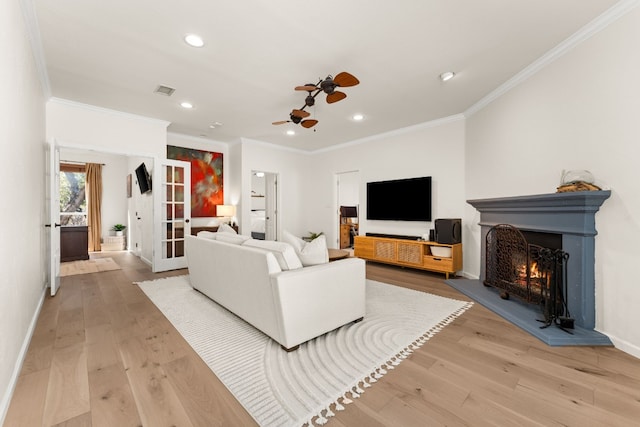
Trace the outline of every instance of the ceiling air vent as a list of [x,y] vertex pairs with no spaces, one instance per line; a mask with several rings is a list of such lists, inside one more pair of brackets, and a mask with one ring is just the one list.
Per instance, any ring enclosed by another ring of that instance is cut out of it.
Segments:
[[155,90],[154,92],[160,94],[168,96],[171,96],[175,91],[175,89],[167,86],[161,85],[159,85]]

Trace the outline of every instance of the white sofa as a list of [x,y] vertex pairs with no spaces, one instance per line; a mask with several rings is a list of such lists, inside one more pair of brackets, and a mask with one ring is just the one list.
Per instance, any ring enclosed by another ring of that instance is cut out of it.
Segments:
[[186,236],[185,247],[191,284],[196,289],[266,334],[280,344],[287,351],[295,350],[300,344],[350,322],[361,320],[365,314],[365,262],[358,258],[349,258],[319,265],[303,267],[289,243],[258,241],[239,235],[217,237],[210,233],[210,238]]

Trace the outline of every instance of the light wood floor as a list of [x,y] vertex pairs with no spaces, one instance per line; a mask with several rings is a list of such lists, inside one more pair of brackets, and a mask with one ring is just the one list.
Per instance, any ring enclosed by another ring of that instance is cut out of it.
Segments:
[[[5,426],[238,426],[256,425],[252,419],[133,282],[186,273],[184,270],[155,275],[134,256],[126,253],[109,253],[123,270],[64,277],[58,295],[45,301],[5,422]],[[613,348],[572,347],[556,348],[548,347],[476,303],[465,313],[333,418],[327,426],[531,426],[640,426],[640,361]],[[368,278],[463,300],[468,299],[444,284],[441,275],[372,264],[367,269]]]

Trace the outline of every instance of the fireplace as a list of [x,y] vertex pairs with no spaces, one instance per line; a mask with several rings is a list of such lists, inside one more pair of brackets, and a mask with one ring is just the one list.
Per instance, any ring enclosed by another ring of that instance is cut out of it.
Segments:
[[[534,305],[533,310],[518,307],[511,301],[501,300],[496,292],[491,295],[486,294],[487,302],[478,301],[544,341],[551,345],[612,345],[608,338],[594,330],[595,324],[595,237],[597,233],[595,226],[595,214],[610,195],[610,191],[583,191],[488,199],[468,200],[480,213],[481,241],[481,252],[480,277],[478,281],[468,280],[454,284],[455,280],[446,282],[475,299],[473,293],[482,294],[484,300],[486,291],[483,283],[487,278],[486,256],[487,236],[492,227],[501,224],[508,224],[524,232],[544,233],[554,235],[561,241],[559,247],[568,257],[565,270],[566,280],[562,285],[566,292],[564,304],[574,320],[575,328],[573,336],[556,328],[540,329],[540,324],[534,320],[536,316],[540,317],[540,309]],[[466,293],[472,286],[472,282],[478,282],[480,290]],[[520,317],[534,317],[533,322]]]
[[567,307],[567,266],[569,255],[562,250],[560,235],[549,233],[523,232],[510,224],[499,224],[490,228],[486,235],[485,274],[484,285],[494,287],[500,290],[500,297],[506,300],[510,299],[512,295],[527,303],[537,306],[540,310],[538,317],[545,327],[556,325],[569,334],[574,327],[574,321]]

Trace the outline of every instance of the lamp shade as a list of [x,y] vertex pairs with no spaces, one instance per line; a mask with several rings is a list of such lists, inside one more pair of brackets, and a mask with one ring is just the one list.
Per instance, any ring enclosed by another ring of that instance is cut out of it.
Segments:
[[233,217],[235,214],[235,206],[233,205],[217,205],[216,210],[216,216],[219,217]]

